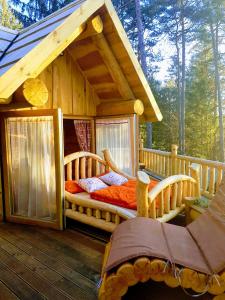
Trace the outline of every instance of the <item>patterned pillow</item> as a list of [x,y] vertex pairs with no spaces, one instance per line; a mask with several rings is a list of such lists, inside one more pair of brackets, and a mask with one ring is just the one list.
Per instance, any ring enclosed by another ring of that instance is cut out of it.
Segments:
[[101,189],[109,187],[103,182],[103,181],[96,177],[92,177],[92,178],[81,179],[78,181],[78,185],[87,192],[90,193]]
[[99,177],[99,179],[100,179],[104,182],[109,185],[115,185],[119,186],[127,182],[128,180],[128,179],[121,175],[112,171],[103,176]]

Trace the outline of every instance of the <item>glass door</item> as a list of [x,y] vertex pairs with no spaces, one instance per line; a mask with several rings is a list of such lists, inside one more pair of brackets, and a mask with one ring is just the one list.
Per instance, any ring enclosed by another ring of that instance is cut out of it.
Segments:
[[63,165],[62,114],[60,109],[55,110],[35,110],[13,111],[3,113],[1,118],[3,165],[6,221],[30,224],[35,224],[58,229],[63,229],[63,212],[62,208],[63,192]]

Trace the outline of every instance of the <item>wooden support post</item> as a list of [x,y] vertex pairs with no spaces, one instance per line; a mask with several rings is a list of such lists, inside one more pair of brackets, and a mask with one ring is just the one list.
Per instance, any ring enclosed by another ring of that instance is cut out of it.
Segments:
[[176,170],[177,154],[178,146],[174,144],[172,144],[171,147],[171,172],[172,174],[170,175],[174,175],[176,174]]
[[148,190],[148,186],[150,182],[150,180],[149,176],[145,173],[141,171],[138,171],[137,178],[137,187],[136,191],[137,205],[137,216],[142,217],[148,217],[149,215],[149,209]]

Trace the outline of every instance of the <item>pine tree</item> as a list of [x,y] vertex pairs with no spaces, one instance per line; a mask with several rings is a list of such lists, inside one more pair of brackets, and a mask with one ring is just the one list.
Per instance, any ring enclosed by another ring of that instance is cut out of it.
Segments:
[[186,114],[186,119],[187,153],[190,155],[215,160],[219,158],[216,150],[216,145],[213,141],[218,127],[218,118],[215,118],[214,111],[214,95],[215,91],[213,70],[212,66],[213,62],[212,54],[207,44],[203,41],[202,45],[198,44],[198,50],[191,61],[191,65],[188,72],[187,89],[187,93],[186,97],[187,101]]
[[10,8],[8,7],[7,0],[0,0],[0,25],[13,29],[19,29],[23,26],[22,25],[17,19]]
[[18,0],[10,0],[13,5],[14,9],[14,13],[24,26],[25,27],[26,27],[38,21],[52,13],[63,7],[69,3],[73,1],[74,0],[29,0],[25,2],[26,1]]

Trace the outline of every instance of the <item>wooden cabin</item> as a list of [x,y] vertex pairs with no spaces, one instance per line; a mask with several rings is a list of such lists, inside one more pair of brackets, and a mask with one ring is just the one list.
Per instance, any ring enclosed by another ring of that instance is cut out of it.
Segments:
[[[77,0],[62,9],[40,21],[20,31],[16,31],[0,27],[0,106],[2,187],[0,191],[0,218],[10,222],[41,225],[47,227],[63,229],[63,206],[64,176],[63,156],[73,152],[83,150],[101,154],[102,148],[109,148],[120,168],[134,175],[138,165],[138,134],[139,122],[153,122],[162,120],[162,116],[146,79],[110,0]],[[28,200],[31,194],[33,199],[32,204]]]

